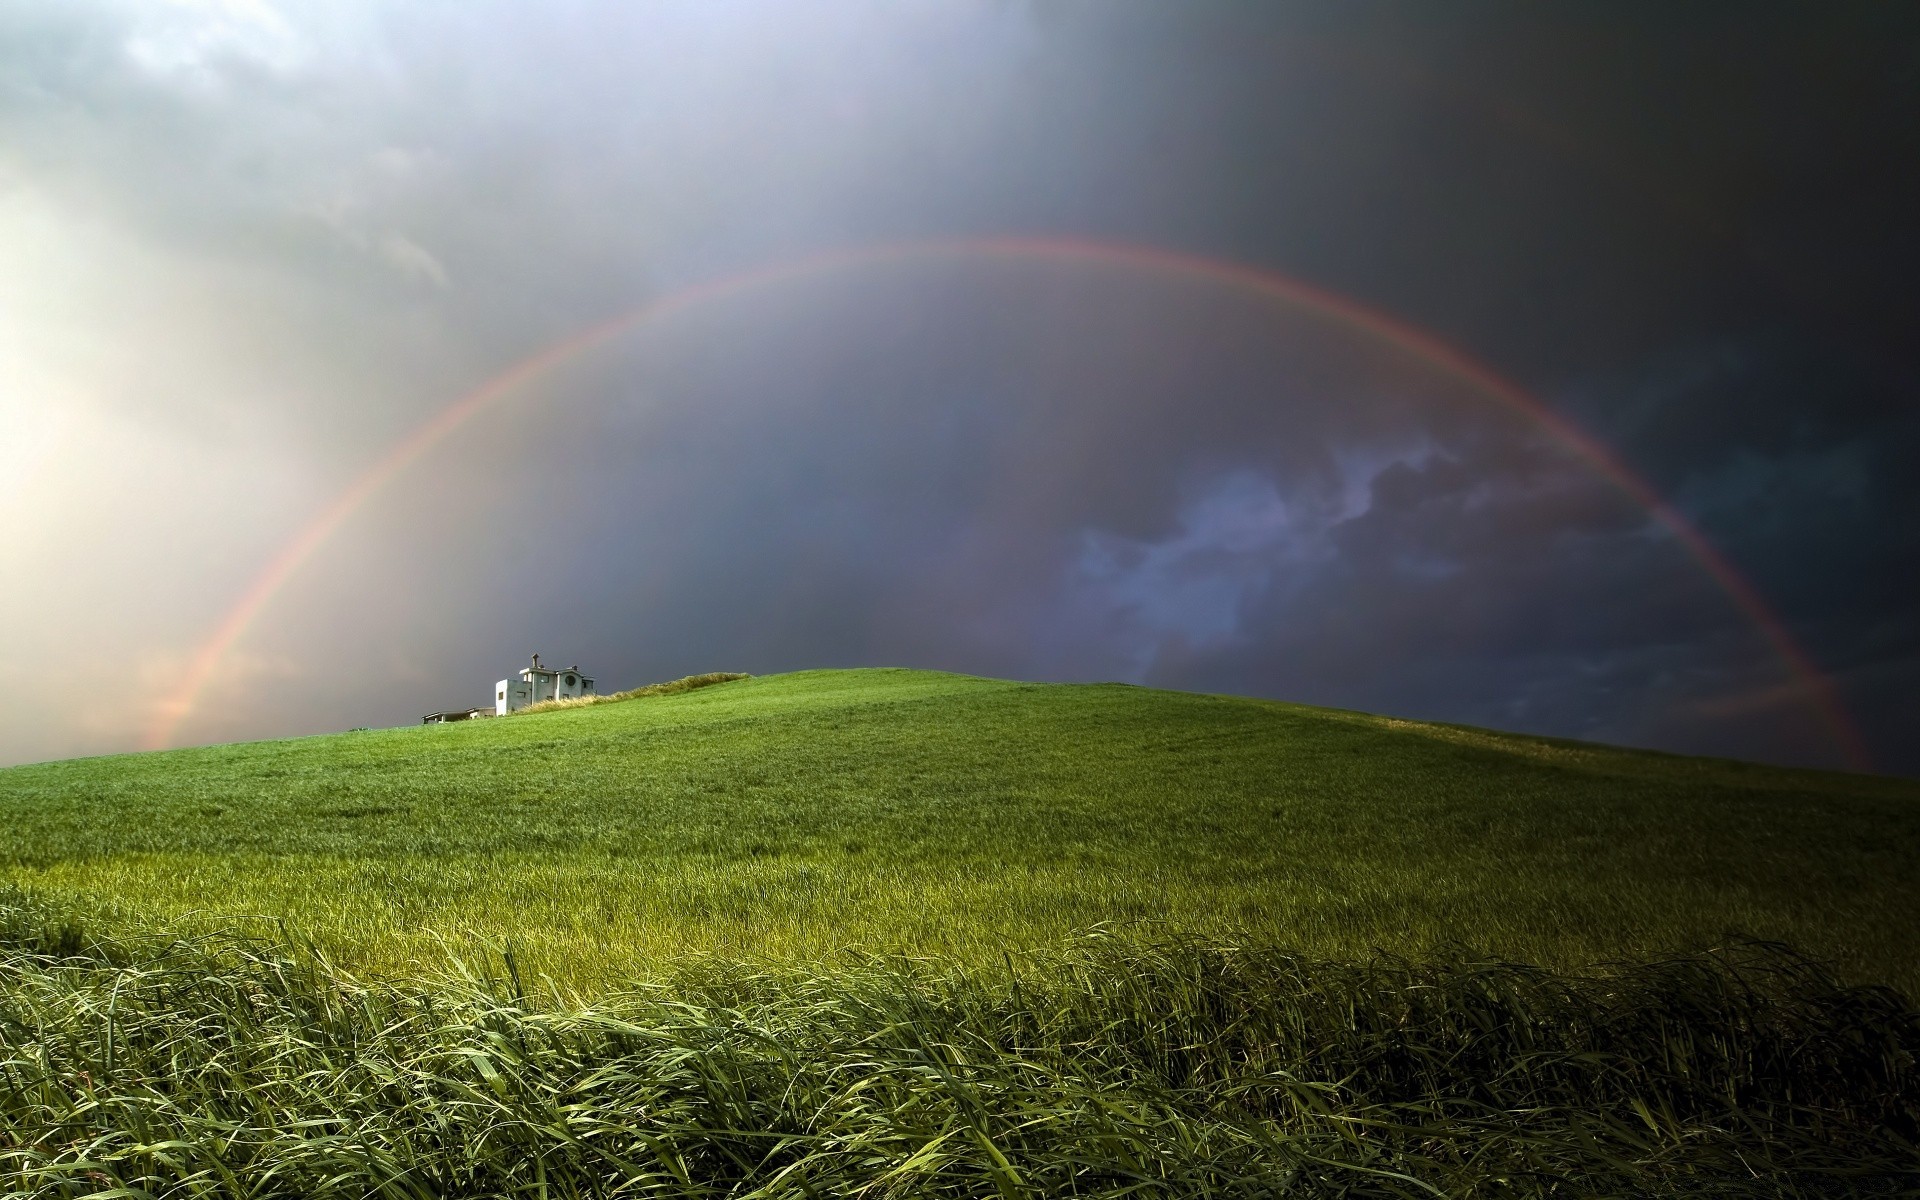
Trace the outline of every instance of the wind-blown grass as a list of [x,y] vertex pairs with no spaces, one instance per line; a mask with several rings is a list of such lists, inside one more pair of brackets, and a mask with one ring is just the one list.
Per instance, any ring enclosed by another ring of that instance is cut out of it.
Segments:
[[367,983],[281,941],[118,937],[18,894],[0,897],[0,1188],[19,1197],[874,1196],[1812,1196],[1920,1194],[1920,1016],[1887,989],[1841,987],[1816,966],[1767,945],[1575,975],[1495,962],[1313,961],[1255,942],[1177,938],[1153,944],[1089,935],[1063,948],[969,971],[907,959],[846,957],[830,971],[796,972],[689,963],[664,983],[584,1004],[531,1000],[515,963],[428,986]]
[[1046,948],[1102,922],[1148,940],[1186,933],[1258,937],[1327,959],[1363,958],[1376,948],[1420,958],[1458,952],[1559,967],[1685,952],[1740,934],[1794,944],[1858,981],[1920,987],[1920,791],[1914,783],[1636,752],[1266,702],[1107,685],[1042,686],[909,671],[828,671],[747,679],[667,696],[481,721],[0,769],[0,875],[82,906],[124,928],[210,929],[256,915],[313,939],[354,970],[401,978],[485,946],[512,946],[524,968],[590,991],[665,973],[686,955],[816,963],[850,948],[992,966],[1006,948]]
[[[1256,701],[1106,686],[1042,687],[914,671],[677,680],[643,702],[558,706],[532,716],[0,770],[0,872],[33,891],[0,889],[0,1194],[40,1197],[845,1196],[1920,1196],[1920,1018],[1898,991],[1920,980],[1920,789],[1909,783],[1682,758]],[[1839,976],[1790,950],[1728,933],[1789,941],[1838,964]]]

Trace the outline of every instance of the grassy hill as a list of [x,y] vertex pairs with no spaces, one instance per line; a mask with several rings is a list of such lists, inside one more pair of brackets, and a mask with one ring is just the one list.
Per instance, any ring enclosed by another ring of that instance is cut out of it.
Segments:
[[190,928],[239,916],[274,918],[359,967],[395,974],[482,946],[512,947],[527,969],[585,989],[629,979],[692,952],[783,960],[825,958],[848,946],[980,963],[1108,921],[1131,931],[1245,933],[1325,956],[1455,949],[1561,966],[1698,948],[1735,933],[1789,942],[1863,980],[1920,985],[1920,785],[1639,752],[1253,700],[1104,685],[1035,685],[898,669],[766,676],[673,695],[493,720],[62,762],[0,770],[0,876],[113,915],[117,926]]
[[1920,1014],[1897,990],[1847,984],[1790,953],[1725,937],[1785,938],[1863,982],[1920,979],[1920,789],[1909,783],[1657,755],[1265,702],[1107,686],[1042,686],[910,671],[818,671],[497,720],[46,764],[0,772],[0,1178],[6,1196],[380,1197],[1301,1197],[1920,1196]]

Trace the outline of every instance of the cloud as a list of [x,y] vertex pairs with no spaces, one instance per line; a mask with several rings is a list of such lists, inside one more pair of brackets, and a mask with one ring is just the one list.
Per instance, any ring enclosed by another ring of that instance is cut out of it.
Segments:
[[126,56],[138,67],[162,79],[202,88],[220,86],[223,67],[239,64],[276,71],[293,69],[302,59],[300,40],[289,22],[265,0],[167,0],[135,12],[135,23],[124,43]]
[[[928,5],[432,6],[349,4],[13,4],[0,13],[0,455],[9,463],[0,551],[33,569],[1,603],[11,656],[58,656],[86,679],[7,713],[6,758],[125,747],[147,690],[138,663],[183,663],[296,530],[415,427],[503,368],[616,313],[757,264],[849,245],[999,231],[1138,241],[1283,269],[1419,324],[1544,392],[1701,520],[1858,696],[1881,743],[1895,745],[1915,692],[1916,432],[1911,379],[1886,363],[1914,264],[1897,221],[1914,189],[1867,156],[1868,130],[1901,147],[1902,87],[1865,99],[1814,69],[1749,80],[1740,58],[1714,67],[1711,104],[1677,44],[1718,35],[1704,16],[1650,41],[1614,16],[1683,103],[1650,119],[1603,38],[1574,55],[1549,19],[1522,31],[1459,16],[1456,36],[1292,11]],[[183,728],[201,739],[411,720],[539,648],[629,682],[705,669],[901,662],[1014,675],[1147,680],[1634,741],[1827,761],[1752,632],[1687,555],[1575,455],[1433,366],[1305,311],[1149,272],[960,262],[842,273],[698,305],[534,381],[379,493],[277,596],[236,652],[285,674],[220,684]],[[1845,249],[1854,289],[1801,262],[1750,264],[1743,246]],[[1826,135],[1796,149],[1743,117],[1756,104],[1802,112]],[[1713,212],[1725,235],[1675,220],[1648,180]],[[1741,27],[1757,62],[1794,63],[1794,37]],[[1679,126],[1749,156],[1675,154],[1660,139]]]
[[396,233],[388,233],[379,240],[380,254],[407,277],[443,288],[448,286],[448,277],[445,269],[434,255],[413,241]]

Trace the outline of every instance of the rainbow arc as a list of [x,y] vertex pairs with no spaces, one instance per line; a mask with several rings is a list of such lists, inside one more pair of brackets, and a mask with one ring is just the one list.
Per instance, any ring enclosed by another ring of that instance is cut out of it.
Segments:
[[153,750],[170,745],[224,658],[292,577],[376,493],[476,416],[565,362],[653,321],[764,288],[889,264],[992,259],[1125,269],[1223,286],[1347,327],[1419,360],[1485,398],[1524,415],[1638,504],[1681,545],[1760,634],[1785,666],[1849,767],[1870,770],[1867,748],[1846,713],[1835,688],[1752,584],[1690,521],[1607,447],[1496,370],[1424,329],[1349,298],[1269,269],[1152,246],[1062,237],[999,236],[888,243],[854,247],[784,260],[688,286],[603,321],[526,356],[453,401],[396,443],[293,536],[254,578],[189,661],[178,688],[162,702],[144,744]]

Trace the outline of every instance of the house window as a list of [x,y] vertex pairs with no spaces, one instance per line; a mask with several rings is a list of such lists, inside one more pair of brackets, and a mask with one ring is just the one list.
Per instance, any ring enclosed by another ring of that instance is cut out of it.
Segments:
[[569,674],[565,678],[566,686],[573,687],[577,683],[576,676]]

